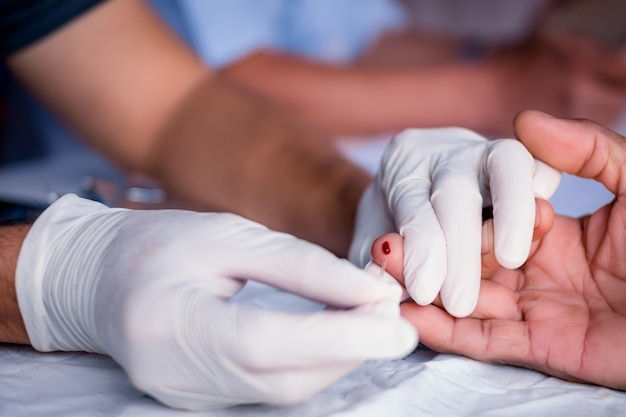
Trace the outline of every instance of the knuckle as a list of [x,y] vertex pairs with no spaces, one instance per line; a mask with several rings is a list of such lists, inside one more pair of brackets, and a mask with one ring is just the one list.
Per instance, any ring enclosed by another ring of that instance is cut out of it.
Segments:
[[433,181],[433,196],[435,196],[443,191],[448,192],[461,193],[462,195],[471,194],[478,194],[478,190],[479,178],[475,175],[469,175],[465,173],[453,173],[447,172],[436,175]]

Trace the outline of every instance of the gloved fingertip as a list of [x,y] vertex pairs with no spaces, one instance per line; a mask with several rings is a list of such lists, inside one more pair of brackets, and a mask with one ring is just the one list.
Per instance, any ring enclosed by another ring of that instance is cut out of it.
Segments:
[[467,282],[467,285],[462,288],[454,287],[444,287],[441,292],[441,301],[446,311],[451,315],[458,318],[461,318],[469,316],[477,306],[480,287],[480,281],[478,276],[475,282]]
[[[522,227],[512,228],[498,228],[496,223],[494,238],[494,250],[496,259],[501,266],[508,269],[515,269],[523,265],[529,255],[532,242],[532,237],[534,228],[535,212],[535,208],[533,208],[533,216],[527,219],[522,225]],[[507,219],[503,219],[506,225]]]
[[550,199],[556,191],[560,184],[562,176],[561,172],[538,160],[534,160],[533,190],[536,197],[546,200]]
[[477,300],[464,299],[456,302],[450,303],[443,302],[444,307],[449,314],[457,318],[463,318],[469,316],[475,309],[477,304]]
[[408,295],[418,304],[423,306],[431,304],[436,298],[440,289],[423,285],[418,282],[413,282],[407,289]]
[[408,275],[413,279],[407,280],[405,276],[405,286],[409,296],[419,305],[429,305],[435,300],[441,289],[445,276],[445,272],[437,271],[429,268],[418,269],[415,273]]
[[527,256],[526,255],[522,256],[509,256],[507,257],[503,256],[496,251],[496,259],[501,266],[507,269],[512,269],[510,270],[516,269],[522,266],[526,260]]

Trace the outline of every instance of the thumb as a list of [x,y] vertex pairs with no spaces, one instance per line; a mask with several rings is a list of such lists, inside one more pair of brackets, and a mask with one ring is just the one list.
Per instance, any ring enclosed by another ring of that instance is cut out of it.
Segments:
[[626,138],[606,128],[588,120],[559,119],[537,111],[524,111],[517,116],[514,123],[515,131],[519,139],[535,157],[557,169],[580,177],[595,179],[604,185],[608,190],[617,195],[626,193],[626,184],[620,180],[626,157]]

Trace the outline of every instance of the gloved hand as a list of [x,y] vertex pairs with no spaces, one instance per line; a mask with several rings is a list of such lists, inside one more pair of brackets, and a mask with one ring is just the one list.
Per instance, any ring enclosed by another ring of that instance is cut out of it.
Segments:
[[408,129],[397,135],[385,150],[379,171],[359,202],[355,231],[349,257],[356,265],[363,266],[369,261],[371,245],[375,238],[385,233],[398,231],[404,238],[404,272],[406,289],[415,302],[422,305],[431,304],[440,293],[443,305],[450,314],[460,317],[469,315],[476,306],[480,282],[482,207],[493,205],[495,255],[501,265],[508,268],[517,268],[523,264],[530,250],[535,216],[535,197],[548,199],[556,189],[560,181],[560,173],[543,163],[534,159],[521,143],[514,139],[489,140],[469,130],[458,128]]
[[[48,208],[34,224],[21,249],[15,278],[19,304],[32,345],[39,350],[91,351],[109,355],[123,367],[138,388],[170,406],[191,409],[213,408],[252,402],[292,403],[309,397],[368,359],[401,357],[415,348],[418,339],[410,324],[399,316],[400,288],[389,285],[316,246],[230,214],[198,213],[178,210],[142,211],[115,209],[67,195]],[[286,314],[227,301],[248,280],[256,280],[338,308],[307,314]]]

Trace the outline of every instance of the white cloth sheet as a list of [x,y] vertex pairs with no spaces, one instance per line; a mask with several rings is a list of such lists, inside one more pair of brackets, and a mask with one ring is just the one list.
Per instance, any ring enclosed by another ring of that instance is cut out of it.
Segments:
[[[305,403],[287,407],[252,405],[210,412],[198,412],[191,415],[228,417],[235,416],[306,417],[311,416],[359,417],[402,416],[560,416],[619,416],[626,406],[626,394],[604,388],[566,382],[532,371],[500,365],[490,365],[451,355],[435,355],[428,351],[418,351],[402,360],[369,362]],[[1,346],[0,353],[0,415],[14,417],[51,416],[113,416],[152,417],[187,416],[191,413],[165,407],[135,390],[115,363],[104,356],[75,353],[41,354],[25,347]]]

